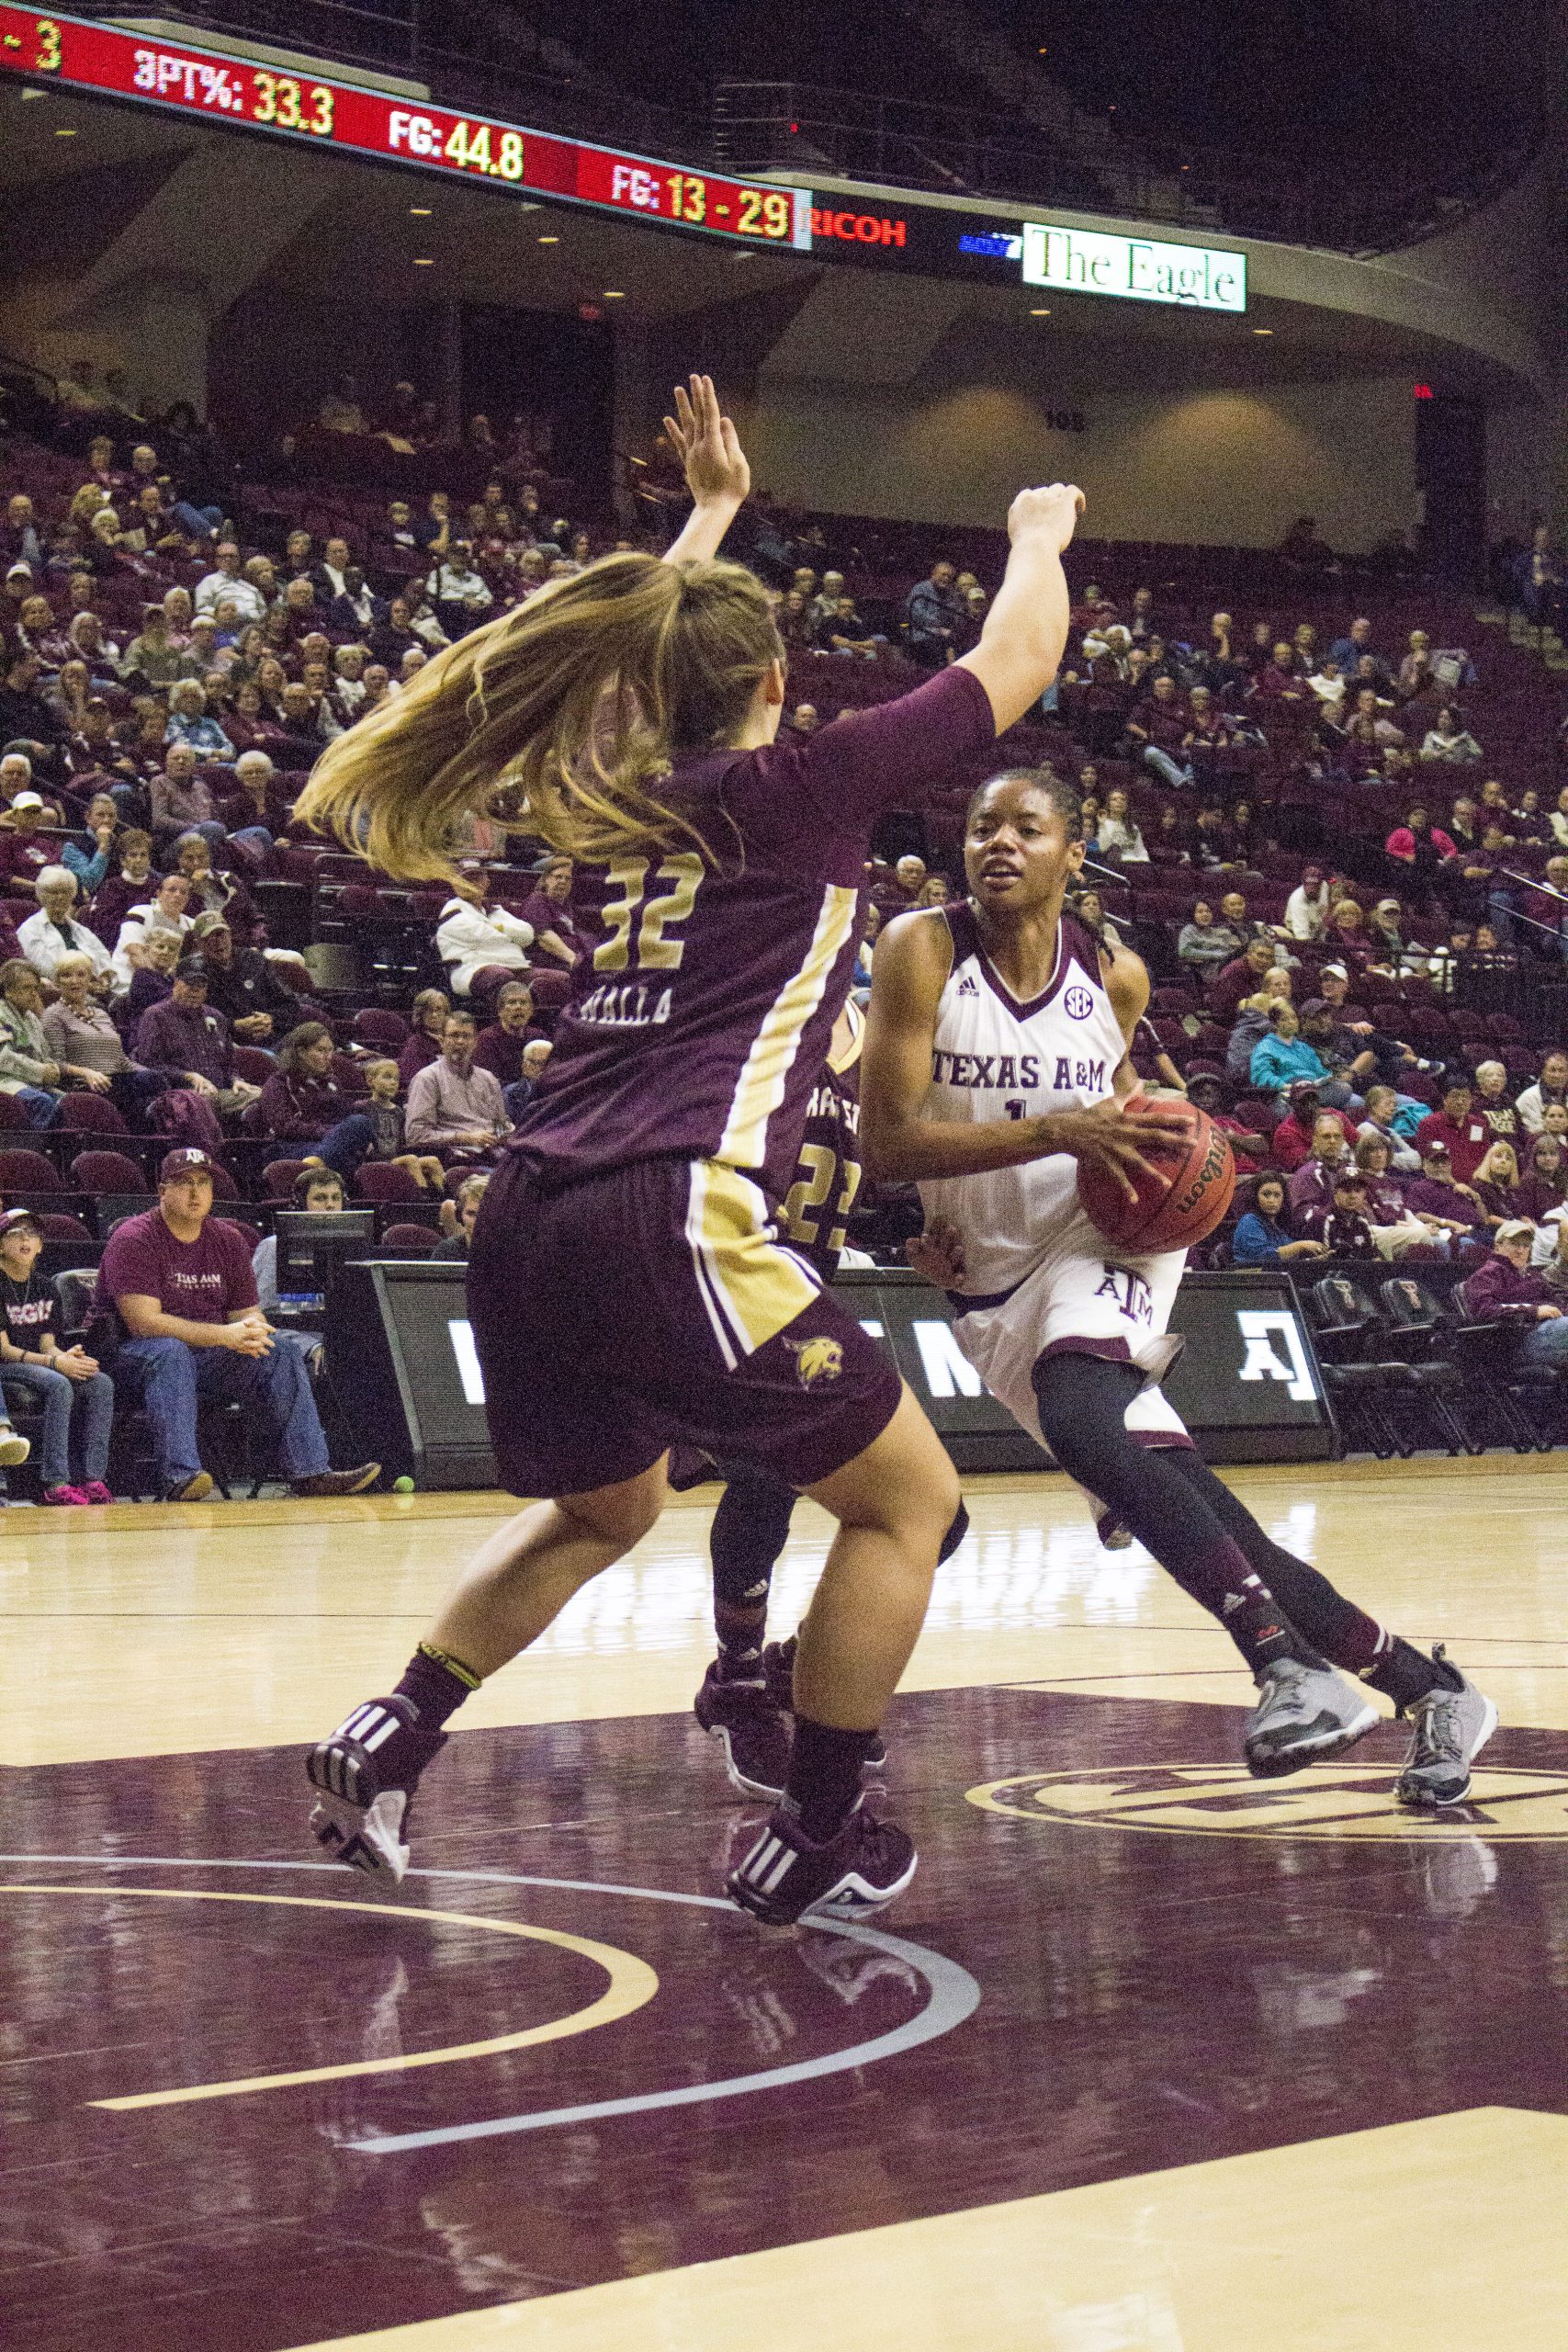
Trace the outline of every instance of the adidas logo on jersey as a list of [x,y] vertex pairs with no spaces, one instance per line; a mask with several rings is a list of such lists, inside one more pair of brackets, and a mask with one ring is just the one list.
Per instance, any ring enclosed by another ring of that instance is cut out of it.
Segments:
[[957,993],[960,997],[977,997],[979,993],[978,985],[971,974],[964,974],[959,983]]

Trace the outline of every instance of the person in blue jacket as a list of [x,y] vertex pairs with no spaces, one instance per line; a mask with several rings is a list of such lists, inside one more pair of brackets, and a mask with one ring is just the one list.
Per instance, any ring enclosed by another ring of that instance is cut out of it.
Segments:
[[1258,1178],[1252,1207],[1242,1216],[1231,1238],[1231,1261],[1236,1268],[1289,1263],[1297,1259],[1326,1255],[1325,1245],[1318,1240],[1292,1239],[1284,1222],[1286,1193],[1284,1179],[1276,1173],[1266,1173]]
[[1331,1073],[1313,1046],[1301,1036],[1298,1014],[1290,1003],[1280,1000],[1271,1012],[1269,1030],[1253,1048],[1248,1075],[1253,1089],[1277,1094],[1284,1104],[1291,1085],[1306,1078],[1318,1086],[1320,1102],[1332,1102],[1332,1095],[1325,1090],[1334,1086]]

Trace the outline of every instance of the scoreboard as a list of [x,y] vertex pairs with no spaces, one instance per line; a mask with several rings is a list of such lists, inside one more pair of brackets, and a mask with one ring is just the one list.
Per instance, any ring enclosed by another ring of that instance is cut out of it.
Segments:
[[812,198],[807,190],[731,179],[448,109],[358,85],[263,65],[236,53],[184,48],[142,33],[0,2],[0,70],[39,85],[95,92],[311,144],[483,182],[492,187],[574,203],[750,244],[810,251]]
[[634,217],[680,232],[859,266],[1246,314],[1247,254],[922,199],[917,192],[863,187],[847,196],[728,176],[438,107],[421,98],[255,60],[218,47],[189,48],[136,29],[0,3],[0,71],[38,85],[86,92],[487,186],[494,189]]

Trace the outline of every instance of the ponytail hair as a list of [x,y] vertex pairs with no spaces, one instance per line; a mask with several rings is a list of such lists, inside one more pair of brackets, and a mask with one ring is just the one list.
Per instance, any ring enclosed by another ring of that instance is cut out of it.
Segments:
[[495,816],[543,839],[553,852],[583,862],[694,846],[709,864],[717,862],[695,820],[661,786],[676,756],[722,746],[739,730],[759,683],[784,652],[761,582],[742,566],[718,561],[668,562],[643,553],[619,553],[600,560],[436,653],[404,688],[333,741],[320,758],[296,808],[299,818],[336,836],[382,871],[408,879],[451,877],[456,829],[467,816]]

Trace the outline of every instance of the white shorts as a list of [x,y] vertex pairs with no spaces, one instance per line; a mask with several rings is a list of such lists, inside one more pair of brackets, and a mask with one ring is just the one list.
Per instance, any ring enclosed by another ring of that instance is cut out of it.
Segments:
[[990,1391],[1035,1441],[1043,1444],[1032,1380],[1033,1366],[1043,1352],[1081,1351],[1128,1362],[1145,1374],[1145,1388],[1127,1407],[1128,1430],[1179,1442],[1186,1438],[1184,1424],[1157,1387],[1183,1346],[1167,1329],[1187,1257],[1182,1250],[1143,1256],[1117,1255],[1077,1206],[1057,1229],[1041,1263],[999,1304],[964,1314],[955,1299],[954,1338]]

